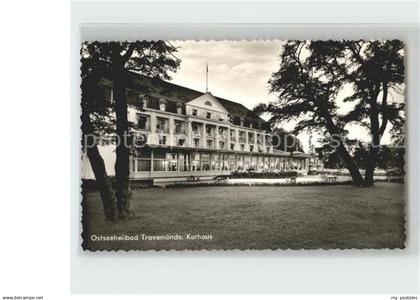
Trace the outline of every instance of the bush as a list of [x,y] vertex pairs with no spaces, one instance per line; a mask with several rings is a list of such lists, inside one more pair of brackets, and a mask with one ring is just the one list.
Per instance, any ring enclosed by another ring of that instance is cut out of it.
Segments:
[[392,168],[394,169],[390,169],[386,170],[386,176],[403,176],[405,175],[403,170],[396,168]]
[[272,172],[274,171],[266,172],[256,172],[252,171],[246,172],[241,172],[235,171],[228,177],[233,178],[280,178],[297,177],[298,173],[295,171],[288,171]]

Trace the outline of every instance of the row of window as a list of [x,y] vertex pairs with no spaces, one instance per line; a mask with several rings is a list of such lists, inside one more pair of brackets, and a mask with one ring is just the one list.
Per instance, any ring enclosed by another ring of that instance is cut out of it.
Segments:
[[[216,119],[220,121],[227,121],[227,117],[223,114],[217,114],[214,112],[212,112],[204,110],[200,110],[193,108],[192,109],[188,109],[187,113],[193,116],[198,116],[203,117],[209,119]],[[159,110],[164,112],[167,111],[167,103],[165,100],[161,99],[159,102]],[[183,108],[182,104],[178,103],[176,109],[177,114],[183,114]],[[148,107],[148,103],[146,99],[143,99],[143,108],[147,108]]]
[[[233,123],[231,124],[252,128],[262,128],[262,124],[260,121],[252,119],[242,118],[238,116],[229,116],[223,113],[216,113],[216,112],[203,109],[192,108],[188,108],[186,112],[184,112],[184,105],[181,103],[168,103],[168,101],[164,99],[160,99],[153,103],[149,103],[149,99],[145,98],[143,93],[140,97],[142,104],[144,108],[149,108],[158,109],[165,112],[170,111],[182,115],[185,113],[189,115],[198,116],[204,118],[216,120]],[[113,91],[110,87],[102,86],[98,92],[102,97],[106,101],[113,101]],[[138,93],[132,91],[128,91],[128,98],[135,98],[139,99]],[[204,105],[211,107],[212,105],[210,101],[206,101]]]
[[[150,130],[150,116],[138,114],[138,120],[137,125],[140,130]],[[161,117],[156,117],[157,121],[156,128],[159,132],[169,132],[169,119]],[[248,143],[253,144],[255,143],[255,139],[257,140],[257,144],[263,144],[263,138],[264,138],[262,134],[256,134],[252,132],[248,132]],[[185,122],[183,122],[175,119],[175,133],[180,134],[186,134],[186,127]],[[192,132],[196,135],[200,135],[200,127],[199,123],[192,122]],[[214,131],[215,127],[210,125],[206,125],[205,129],[206,135],[214,135]],[[246,143],[246,131],[239,131],[239,142]],[[235,130],[230,130],[230,135],[231,141],[236,141],[236,134]],[[219,127],[218,132],[219,135],[225,135],[227,130],[222,127]],[[266,143],[270,144],[271,137],[268,135],[266,135]]]
[[[306,166],[304,160],[287,159],[271,157],[260,157],[241,155],[234,155],[202,153],[193,153],[189,154],[183,153],[168,153],[158,156],[154,155],[154,159],[141,157],[136,158],[132,160],[132,172],[152,171],[210,171],[227,170],[231,171],[240,170],[278,170],[282,171],[287,170],[303,170]],[[153,169],[151,168],[153,164]]]

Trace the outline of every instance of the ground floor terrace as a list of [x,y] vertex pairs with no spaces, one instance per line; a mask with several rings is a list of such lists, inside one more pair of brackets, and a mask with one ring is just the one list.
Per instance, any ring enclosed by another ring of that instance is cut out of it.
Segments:
[[309,156],[303,153],[293,155],[287,152],[266,154],[245,152],[221,151],[201,150],[193,148],[189,149],[168,147],[169,148],[143,148],[139,150],[131,157],[130,176],[135,179],[175,177],[196,176],[207,176],[228,175],[235,171],[274,172],[278,172],[295,171],[299,174],[307,175],[309,168]]

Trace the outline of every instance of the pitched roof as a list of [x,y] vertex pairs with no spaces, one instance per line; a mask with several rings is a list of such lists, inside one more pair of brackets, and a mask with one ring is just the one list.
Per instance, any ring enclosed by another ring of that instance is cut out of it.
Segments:
[[[151,96],[158,97],[160,96],[168,100],[185,104],[186,103],[206,93],[195,90],[163,80],[151,78],[136,73],[130,72],[130,75],[134,89],[138,85],[142,86],[147,85],[151,90]],[[243,118],[258,122],[262,124],[266,124],[266,122],[256,114],[241,104],[236,102],[225,99],[221,97],[213,96],[219,101],[232,117]]]

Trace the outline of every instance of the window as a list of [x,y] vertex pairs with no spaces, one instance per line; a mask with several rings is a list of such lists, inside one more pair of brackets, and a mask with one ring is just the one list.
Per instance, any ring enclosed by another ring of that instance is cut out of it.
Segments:
[[222,141],[220,141],[219,144],[219,148],[223,150],[225,147],[225,143]]
[[177,154],[175,153],[167,153],[167,157],[166,158],[168,167],[168,171],[177,171]]
[[166,140],[167,140],[166,136],[162,135],[160,136],[159,137],[159,144],[162,145],[166,145]]
[[206,129],[206,131],[207,135],[211,135],[212,131],[211,126],[207,125],[205,129]]
[[188,171],[189,169],[189,165],[187,157],[187,155],[182,153],[178,153],[178,171]]
[[198,113],[196,109],[192,109],[192,114],[193,116],[197,116]]
[[221,166],[222,170],[229,170],[229,156],[225,154],[226,155],[221,156]]
[[165,153],[166,152],[157,150],[158,151],[154,151],[153,167],[153,171],[165,171]]
[[148,102],[147,104],[147,99],[144,98],[140,101],[142,101],[142,106],[143,108],[147,108]]
[[169,125],[168,127],[169,122],[168,119],[159,117],[157,117],[156,120],[157,120],[156,129],[160,132],[168,132],[169,130]]
[[213,141],[211,140],[207,140],[207,148],[213,148]]
[[263,170],[264,168],[264,158],[265,157],[262,156],[258,157],[258,163],[257,161],[258,166],[258,170]]
[[144,115],[138,115],[138,120],[137,125],[139,129],[144,130],[150,130],[149,121],[149,117]]
[[177,146],[184,146],[185,144],[185,139],[178,139],[177,142]]
[[201,170],[200,163],[200,154],[198,153],[193,153],[191,159],[191,170],[194,171],[199,171]]
[[245,143],[246,141],[246,132],[244,131],[239,131],[239,142],[241,143]]
[[185,123],[181,121],[177,120],[175,120],[175,133],[178,134],[185,134]]
[[236,134],[235,130],[230,130],[230,137],[231,141],[235,142],[236,140]]
[[195,148],[199,147],[199,145],[200,139],[196,138],[195,140],[194,138],[194,147],[197,147]]
[[210,106],[211,108],[212,105],[210,101],[206,101],[205,104],[206,106]]
[[261,134],[257,134],[257,144],[260,145],[262,144],[262,135]]
[[179,105],[177,107],[177,114],[182,114],[182,107],[183,106]]
[[139,159],[137,163],[137,171],[141,172],[142,171],[150,171],[151,165],[151,161],[149,160],[143,160]]
[[248,133],[248,143],[253,144],[255,142],[254,137],[255,137],[254,134],[255,133],[249,132]]
[[235,144],[231,143],[230,146],[230,148],[233,152]]
[[198,124],[193,122],[191,125],[192,125],[192,130],[193,134],[198,135],[199,135],[199,131]]
[[142,149],[137,153],[138,157],[134,159],[137,159],[137,167],[135,168],[134,169],[135,165],[133,165],[133,171],[135,172],[150,171],[151,165],[151,151],[148,149]]
[[153,162],[153,171],[165,171],[165,161],[163,160],[158,160],[154,159]]
[[244,165],[243,163],[244,170],[248,170],[251,166],[251,157],[249,156],[245,156],[244,159]]
[[241,155],[237,155],[237,170],[243,170],[243,156]]
[[234,171],[232,170],[236,170],[236,160],[235,155],[230,155],[229,158],[229,170]]
[[209,171],[210,169],[210,155],[208,154],[201,154],[201,170],[204,171]]
[[161,111],[165,111],[166,109],[166,103],[164,102],[160,102],[159,105],[159,110]]
[[219,155],[217,154],[212,154],[211,157],[211,170],[216,171],[214,170],[219,170],[220,168],[220,162]]
[[253,152],[254,150],[254,148],[251,144],[250,148],[250,152]]
[[206,112],[206,117],[207,119],[211,119],[211,113],[210,112]]

